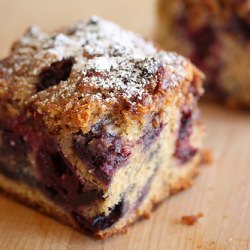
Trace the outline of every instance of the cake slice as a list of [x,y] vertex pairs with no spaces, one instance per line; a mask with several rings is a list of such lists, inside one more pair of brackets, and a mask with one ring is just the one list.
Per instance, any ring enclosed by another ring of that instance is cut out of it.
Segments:
[[250,0],[212,0],[195,1],[185,0],[158,0],[159,17],[157,37],[163,47],[169,50],[174,50],[190,58],[192,62],[202,70],[206,75],[205,89],[206,87],[208,96],[225,103],[232,107],[240,107],[250,110],[250,72],[249,68],[250,60]]
[[0,186],[3,191],[63,222],[96,237],[105,238],[122,231],[130,224],[149,214],[153,208],[171,194],[188,186],[200,163],[203,128],[196,103],[203,92],[201,81],[203,75],[186,59],[174,53],[165,52],[156,48],[153,43],[110,22],[94,16],[88,22],[79,22],[74,26],[52,33],[44,33],[36,27],[31,28],[13,45],[9,56],[0,62]]

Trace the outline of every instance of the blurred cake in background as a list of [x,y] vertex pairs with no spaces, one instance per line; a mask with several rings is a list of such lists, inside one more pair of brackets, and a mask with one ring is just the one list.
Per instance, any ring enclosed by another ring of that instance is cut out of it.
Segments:
[[159,22],[157,30],[157,36],[158,40],[165,49],[178,51],[178,52],[190,57],[191,61],[197,65],[207,76],[206,86],[209,96],[214,97],[230,105],[250,109],[250,6],[250,0],[159,0],[158,6]]

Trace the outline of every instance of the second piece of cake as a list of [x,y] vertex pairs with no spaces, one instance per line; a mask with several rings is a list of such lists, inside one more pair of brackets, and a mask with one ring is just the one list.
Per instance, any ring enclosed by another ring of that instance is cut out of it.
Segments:
[[73,26],[54,33],[46,33],[33,26],[12,48],[9,57],[0,62],[0,187],[6,192],[67,224],[96,236],[104,238],[121,231],[127,226],[150,212],[154,206],[162,201],[172,193],[187,187],[196,171],[201,159],[201,145],[203,130],[198,111],[197,102],[203,91],[201,83],[202,74],[186,59],[176,54],[157,50],[151,42],[146,41],[139,36],[103,19],[93,17],[86,23],[80,22]]
[[206,75],[206,86],[207,92],[211,97],[215,97],[233,107],[235,106],[250,109],[250,72],[249,68],[250,60],[250,0],[200,0],[196,1],[192,0],[159,0],[159,21],[158,25],[157,36],[160,42],[165,49],[176,51],[186,56],[190,57],[191,61],[199,67]]

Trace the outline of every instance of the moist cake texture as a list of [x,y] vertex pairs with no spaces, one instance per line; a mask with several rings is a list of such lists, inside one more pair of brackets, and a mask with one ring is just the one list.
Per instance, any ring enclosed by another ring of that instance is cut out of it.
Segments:
[[182,56],[160,50],[151,42],[110,22],[93,16],[88,22],[79,22],[71,27],[50,33],[43,32],[37,27],[31,27],[12,47],[8,57],[0,61],[0,186],[3,191],[65,223],[96,237],[103,238],[122,231],[130,224],[144,216],[148,215],[153,208],[171,194],[189,186],[200,162],[203,127],[200,119],[197,101],[203,92],[201,72]]
[[157,37],[160,43],[165,49],[174,50],[186,56],[205,73],[206,77],[205,86],[210,97],[217,97],[217,99],[224,102],[233,107],[237,106],[250,109],[250,72],[249,68],[250,60],[250,0],[197,0],[173,0],[169,1],[165,0],[159,0],[158,9],[159,7],[159,19],[157,31]]

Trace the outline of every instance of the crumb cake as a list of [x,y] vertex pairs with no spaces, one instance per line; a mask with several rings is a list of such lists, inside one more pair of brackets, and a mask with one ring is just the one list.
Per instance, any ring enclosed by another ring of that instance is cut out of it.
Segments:
[[249,68],[250,60],[250,0],[169,0],[159,0],[159,23],[157,32],[157,36],[159,41],[165,49],[174,50],[186,56],[204,72],[207,78],[205,85],[207,90],[208,97],[212,97],[230,105],[250,109],[250,72]]
[[123,231],[130,224],[148,215],[153,208],[171,194],[189,186],[192,178],[197,171],[201,158],[201,148],[203,129],[197,105],[197,101],[203,92],[202,83],[203,76],[200,71],[182,56],[160,50],[152,43],[129,31],[124,30],[115,24],[98,17],[93,17],[87,22],[79,22],[73,26],[50,33],[42,32],[38,27],[32,27],[14,44],[8,57],[0,61],[0,187],[4,192],[66,224],[102,239]]

